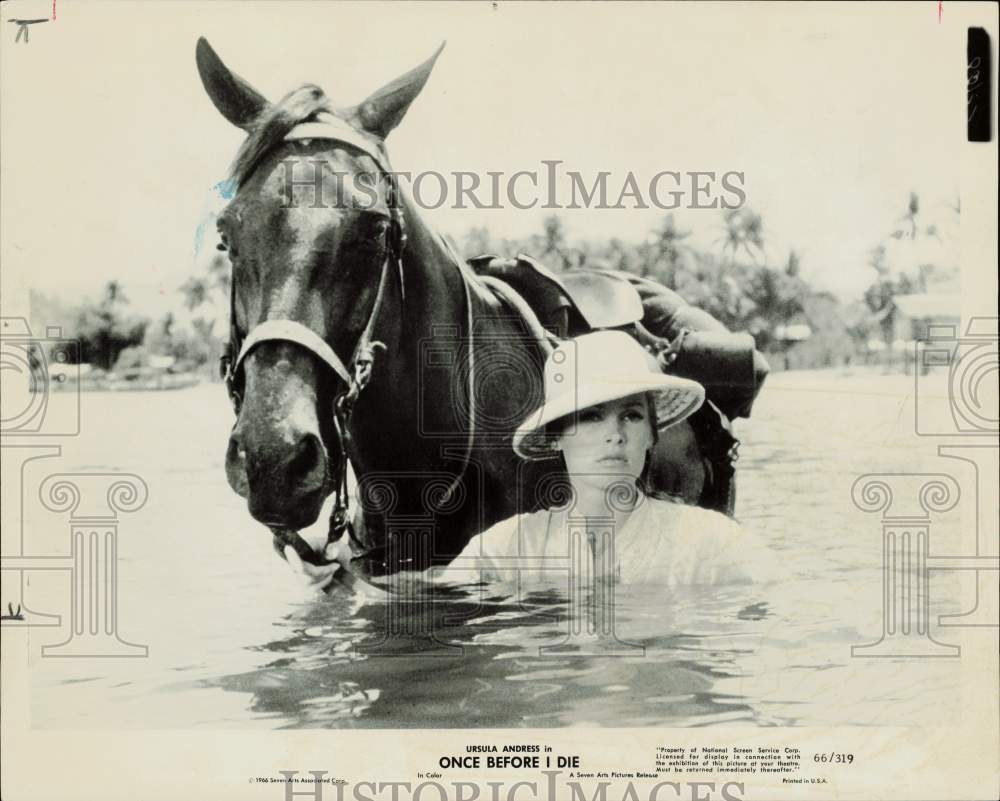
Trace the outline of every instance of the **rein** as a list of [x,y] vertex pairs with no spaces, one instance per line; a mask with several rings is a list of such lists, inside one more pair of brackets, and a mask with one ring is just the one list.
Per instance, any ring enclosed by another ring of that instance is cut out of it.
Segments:
[[[240,413],[242,398],[236,388],[239,372],[245,359],[255,346],[266,341],[292,342],[308,350],[333,370],[346,387],[334,400],[334,422],[341,445],[339,478],[335,490],[335,505],[330,517],[326,545],[339,541],[346,531],[356,558],[374,558],[373,554],[386,550],[386,545],[370,547],[360,542],[349,516],[349,495],[347,485],[347,469],[351,439],[349,428],[350,417],[361,393],[369,383],[376,353],[387,349],[385,343],[373,339],[374,328],[382,307],[391,267],[395,264],[399,277],[401,296],[405,304],[405,289],[402,256],[406,241],[405,225],[396,175],[391,168],[383,142],[365,136],[335,115],[321,112],[315,121],[298,124],[284,137],[284,141],[323,139],[352,146],[372,158],[381,171],[387,186],[386,200],[390,214],[386,253],[372,310],[348,362],[344,362],[321,336],[304,324],[291,319],[269,319],[258,324],[241,338],[236,322],[236,283],[231,281],[230,304],[230,338],[220,359],[220,372],[236,414]],[[462,280],[467,324],[469,376],[469,426],[465,453],[460,471],[449,485],[443,497],[444,502],[455,492],[463,479],[471,460],[475,426],[473,323],[472,302],[468,279],[450,248]],[[314,564],[330,564],[323,555],[298,553],[301,558]],[[285,542],[286,532],[272,528],[272,533]]]

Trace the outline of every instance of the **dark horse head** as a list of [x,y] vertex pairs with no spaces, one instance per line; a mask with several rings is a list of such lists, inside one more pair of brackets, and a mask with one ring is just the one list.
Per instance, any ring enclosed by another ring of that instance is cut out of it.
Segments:
[[203,38],[197,45],[197,64],[206,92],[225,118],[248,133],[230,171],[237,193],[217,222],[223,249],[227,250],[232,266],[231,346],[230,389],[237,412],[226,455],[227,478],[234,491],[246,497],[252,517],[274,529],[300,529],[315,522],[326,498],[341,479],[341,441],[333,413],[335,401],[349,388],[354,359],[376,309],[380,273],[396,268],[388,261],[399,246],[392,186],[382,144],[427,80],[436,56],[351,108],[335,108],[319,87],[305,84],[273,104],[227,67]]
[[[477,533],[518,511],[539,506],[539,481],[552,467],[519,462],[510,447],[513,428],[541,402],[541,369],[549,344],[537,318],[501,288],[481,282],[440,236],[426,226],[389,165],[384,143],[427,80],[437,55],[351,108],[335,108],[318,87],[305,85],[272,104],[226,67],[203,39],[197,49],[198,68],[208,94],[224,116],[249,134],[234,161],[235,196],[219,219],[219,231],[233,267],[228,387],[238,416],[228,443],[226,466],[230,486],[246,498],[252,516],[272,529],[278,542],[306,547],[296,532],[315,522],[332,491],[341,497],[347,456],[357,479],[361,510],[353,551],[376,571],[448,561]],[[337,538],[344,528],[331,524],[329,537]]]

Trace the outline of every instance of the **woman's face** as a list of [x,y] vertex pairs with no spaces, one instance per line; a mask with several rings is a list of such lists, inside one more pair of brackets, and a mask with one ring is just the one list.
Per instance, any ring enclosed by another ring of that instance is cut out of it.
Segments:
[[568,472],[575,482],[581,481],[597,486],[604,486],[626,476],[635,480],[641,475],[647,454],[654,441],[648,401],[644,393],[590,407],[579,412],[575,429],[571,427],[559,437],[558,446],[563,455]]

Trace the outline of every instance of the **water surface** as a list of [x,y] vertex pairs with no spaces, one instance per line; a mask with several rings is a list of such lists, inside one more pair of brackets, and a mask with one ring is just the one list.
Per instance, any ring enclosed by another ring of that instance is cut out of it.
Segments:
[[[124,639],[149,645],[148,659],[41,659],[37,644],[65,640],[64,630],[39,630],[30,640],[33,726],[151,728],[701,726],[741,723],[753,726],[904,725],[924,723],[958,707],[958,660],[907,660],[851,658],[850,646],[878,640],[882,627],[881,536],[879,517],[854,509],[850,487],[862,472],[941,471],[936,445],[913,435],[912,378],[868,374],[790,373],[771,376],[751,421],[739,421],[740,449],[738,516],[764,540],[788,572],[787,581],[761,588],[617,589],[616,652],[570,637],[566,653],[544,649],[566,640],[573,613],[559,591],[538,591],[516,600],[499,588],[404,611],[395,624],[418,632],[385,640],[387,605],[343,595],[307,596],[272,551],[267,531],[252,521],[225,481],[222,462],[232,414],[222,387],[207,385],[174,392],[84,394],[82,435],[64,446],[63,457],[44,461],[44,471],[120,471],[140,473],[151,489],[147,507],[121,521],[119,631]],[[33,538],[52,553],[67,552],[65,519],[35,515]],[[57,599],[68,597],[68,578],[34,579],[36,590]],[[962,543],[959,516],[936,520],[935,536]],[[426,613],[447,621],[434,644],[419,634]],[[954,611],[951,592],[932,594],[932,614]]]

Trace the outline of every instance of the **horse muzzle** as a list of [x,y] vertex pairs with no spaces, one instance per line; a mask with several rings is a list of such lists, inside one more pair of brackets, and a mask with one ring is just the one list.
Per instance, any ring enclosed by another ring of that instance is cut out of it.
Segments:
[[249,512],[255,520],[274,528],[301,529],[315,522],[333,485],[329,471],[329,459],[318,433],[300,433],[290,444],[284,436],[279,443],[257,442],[250,446],[248,434],[237,426],[230,438],[226,458],[226,474],[231,487],[240,495],[247,498]]

